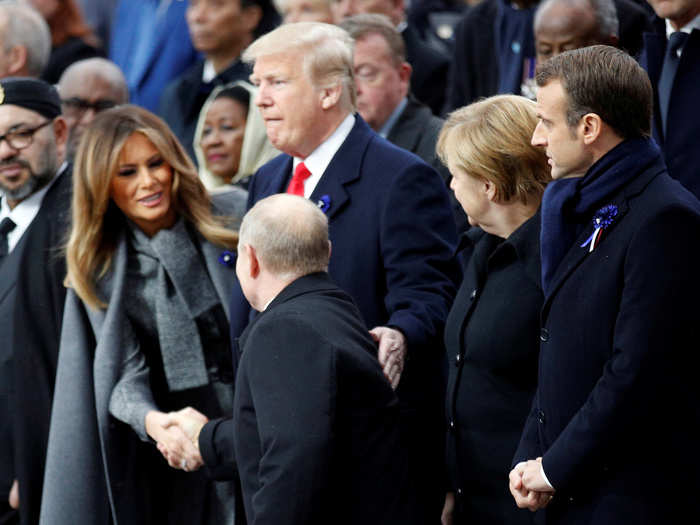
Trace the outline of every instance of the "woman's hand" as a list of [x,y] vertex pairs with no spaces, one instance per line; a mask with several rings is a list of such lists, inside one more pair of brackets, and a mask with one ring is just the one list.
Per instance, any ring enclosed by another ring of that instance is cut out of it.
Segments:
[[442,511],[441,520],[441,525],[453,525],[453,517],[455,502],[455,496],[454,492],[447,492],[445,498],[444,506]]
[[180,428],[172,415],[157,411],[149,411],[144,419],[147,433],[157,444],[158,449],[171,467],[181,469],[185,471],[193,471],[199,469],[203,463],[199,450],[193,444],[184,431]]

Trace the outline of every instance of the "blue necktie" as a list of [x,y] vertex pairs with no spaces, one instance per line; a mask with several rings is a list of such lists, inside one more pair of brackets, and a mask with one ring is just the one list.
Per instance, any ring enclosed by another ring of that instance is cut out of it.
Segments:
[[673,32],[669,39],[658,85],[659,105],[662,121],[662,127],[665,137],[667,126],[668,111],[674,80],[680,59],[678,55],[678,50],[681,49],[688,37],[688,34],[684,32]]

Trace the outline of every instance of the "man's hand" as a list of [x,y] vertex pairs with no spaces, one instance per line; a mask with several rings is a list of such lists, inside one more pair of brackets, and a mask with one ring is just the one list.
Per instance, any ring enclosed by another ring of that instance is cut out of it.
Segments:
[[[519,462],[509,474],[509,485],[510,491],[514,498],[516,505],[520,508],[526,508],[533,512],[547,506],[553,497],[553,490],[548,487],[539,473],[540,464],[538,460],[531,460],[527,462]],[[547,487],[546,491],[530,490],[524,483],[524,477],[527,471],[529,477],[531,474],[532,463],[537,464],[538,476]]]
[[525,464],[522,476],[522,482],[525,488],[532,491],[553,493],[553,490],[542,475],[542,468],[541,466],[542,460],[541,456],[535,460],[528,460]]
[[176,412],[170,412],[171,421],[179,427],[187,436],[195,447],[199,449],[198,439],[202,428],[209,421],[207,417],[192,407],[187,407]]
[[20,500],[19,499],[19,494],[18,481],[16,478],[13,482],[9,495],[8,500],[10,507],[16,510],[19,509]]
[[368,331],[378,345],[378,359],[385,375],[389,381],[393,389],[397,388],[404,366],[404,362],[407,350],[405,338],[401,331],[388,327],[376,327]]
[[453,525],[453,521],[455,502],[455,496],[454,492],[446,492],[445,500],[441,516],[441,525]]
[[156,441],[158,449],[168,462],[171,467],[181,469],[185,471],[194,471],[201,467],[203,462],[199,451],[181,428],[176,423],[175,419],[169,414],[156,411],[149,411],[145,419],[147,434]]

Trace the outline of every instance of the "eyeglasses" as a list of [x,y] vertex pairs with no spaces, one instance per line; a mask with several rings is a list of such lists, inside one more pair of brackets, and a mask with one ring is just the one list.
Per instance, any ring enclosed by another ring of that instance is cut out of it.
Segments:
[[92,109],[96,113],[115,107],[118,104],[114,101],[106,99],[101,99],[94,102],[91,102],[85,99],[77,97],[72,97],[61,101],[63,105],[63,109],[64,113],[70,116],[82,116],[88,109]]
[[19,150],[24,149],[28,147],[32,144],[35,133],[42,128],[52,123],[54,120],[49,120],[33,128],[22,128],[8,131],[5,135],[0,135],[0,145],[4,139],[12,149]]

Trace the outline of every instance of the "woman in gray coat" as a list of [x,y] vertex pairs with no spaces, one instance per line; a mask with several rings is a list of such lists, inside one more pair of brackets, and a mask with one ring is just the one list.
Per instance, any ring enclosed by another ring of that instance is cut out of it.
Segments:
[[237,233],[229,228],[244,212],[245,192],[230,192],[218,196],[213,206],[182,146],[159,118],[137,106],[123,106],[101,113],[83,137],[75,160],[71,231],[67,247],[68,287],[50,432],[41,523],[189,524],[233,522],[233,486],[207,480],[205,473],[196,471],[202,463],[196,448],[177,427],[171,426],[167,412],[189,405],[212,418],[231,413],[233,375],[228,330],[228,299],[235,276],[233,264]]

